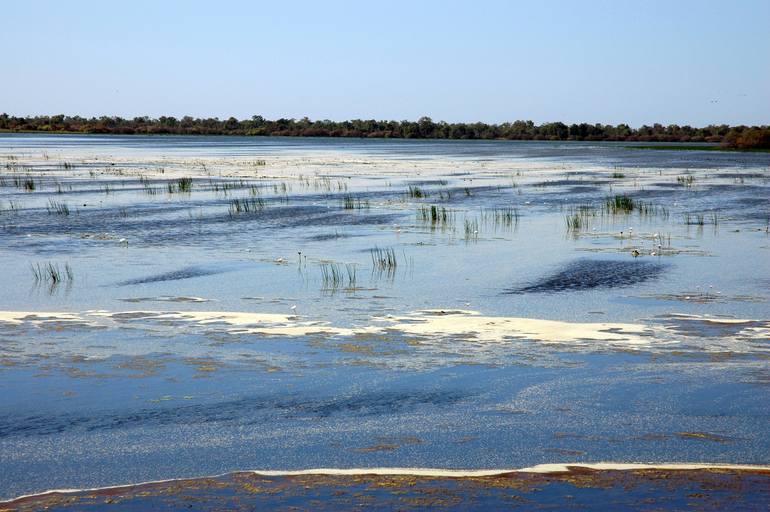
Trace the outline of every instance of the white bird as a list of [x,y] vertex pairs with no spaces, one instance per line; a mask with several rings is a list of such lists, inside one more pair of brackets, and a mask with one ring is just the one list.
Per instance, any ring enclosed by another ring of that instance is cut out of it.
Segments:
[[294,312],[296,311],[297,307],[296,305],[292,305],[290,308],[291,311]]

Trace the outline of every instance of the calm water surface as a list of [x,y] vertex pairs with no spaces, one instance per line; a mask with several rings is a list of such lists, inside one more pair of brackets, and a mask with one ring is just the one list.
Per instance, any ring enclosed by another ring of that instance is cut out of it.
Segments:
[[[770,458],[768,390],[770,155],[758,153],[641,150],[614,143],[350,140],[285,138],[0,135],[0,456],[0,499],[56,488],[79,488],[208,475],[254,468],[374,467],[513,468],[548,462],[711,462],[769,464]],[[502,318],[554,321],[502,333],[493,326]],[[450,317],[453,326],[417,333],[408,326]],[[36,276],[30,266],[57,266],[62,281]],[[629,213],[606,205],[618,195],[635,203]],[[487,336],[476,332],[473,316],[490,317]],[[396,264],[380,264],[375,249],[391,251]],[[192,177],[191,190],[180,190],[179,177]]]

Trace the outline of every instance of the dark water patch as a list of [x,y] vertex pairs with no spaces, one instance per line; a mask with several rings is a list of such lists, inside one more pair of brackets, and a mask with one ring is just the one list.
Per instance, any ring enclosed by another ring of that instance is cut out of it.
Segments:
[[770,197],[744,197],[737,200],[737,202],[743,205],[752,207],[757,206],[770,206]]
[[313,235],[306,238],[306,240],[311,241],[318,242],[327,241],[357,237],[362,235],[358,234],[340,233],[325,233],[323,234]]
[[542,278],[528,285],[506,291],[511,294],[528,293],[546,293],[589,290],[599,288],[614,288],[630,286],[659,277],[667,266],[662,264],[637,260],[627,261],[580,259],[568,264],[560,270],[553,274]]
[[444,407],[456,404],[470,395],[457,391],[435,391],[406,390],[365,392],[347,396],[338,396],[314,399],[281,396],[253,397],[221,402],[180,406],[161,406],[128,411],[54,414],[50,415],[38,414],[19,416],[8,414],[0,418],[0,438],[43,436],[78,430],[87,432],[110,431],[128,428],[181,424],[186,425],[220,422],[233,422],[246,425],[265,424],[279,419],[304,420],[316,420],[339,416],[384,416],[427,407]]
[[447,180],[436,179],[432,180],[409,180],[404,183],[409,185],[426,186],[445,186],[448,184]]
[[756,173],[749,172],[745,173],[731,172],[726,173],[718,173],[713,175],[713,177],[720,178],[730,179],[753,178],[770,178],[770,174]]
[[551,180],[534,183],[531,185],[537,188],[569,186],[576,185],[581,185],[600,186],[611,182],[610,180],[596,179],[585,180],[581,179],[561,179],[557,180]]
[[199,267],[192,266],[173,271],[135,279],[128,280],[117,283],[120,286],[154,283],[156,282],[173,281],[186,279],[222,273],[226,271],[220,270],[207,269]]
[[567,193],[574,194],[594,193],[601,190],[600,186],[588,185],[582,185],[570,187],[567,191]]
[[225,223],[237,223],[248,222],[263,225],[267,227],[282,228],[332,226],[369,225],[381,225],[391,223],[406,213],[371,213],[365,210],[359,210],[351,211],[340,208],[314,205],[298,205],[296,206],[268,206],[263,210],[253,215],[222,216],[217,219],[208,219],[212,222]]

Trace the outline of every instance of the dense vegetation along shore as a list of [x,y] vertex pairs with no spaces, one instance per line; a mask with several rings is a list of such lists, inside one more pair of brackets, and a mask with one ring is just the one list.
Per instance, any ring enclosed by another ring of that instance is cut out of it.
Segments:
[[568,125],[559,121],[537,125],[530,121],[518,121],[500,124],[435,122],[426,116],[416,121],[393,121],[359,120],[340,121],[300,119],[287,119],[267,120],[257,114],[246,120],[209,118],[203,119],[186,116],[180,119],[164,116],[158,118],[138,117],[131,119],[104,116],[88,118],[62,115],[26,117],[18,117],[0,114],[0,131],[21,132],[57,132],[107,134],[237,135],[260,136],[299,136],[446,139],[468,139],[549,140],[714,143],[730,148],[741,149],[770,148],[770,126],[742,126],[712,125],[699,128],[688,126],[654,124],[633,128],[625,124],[609,125],[580,123]]

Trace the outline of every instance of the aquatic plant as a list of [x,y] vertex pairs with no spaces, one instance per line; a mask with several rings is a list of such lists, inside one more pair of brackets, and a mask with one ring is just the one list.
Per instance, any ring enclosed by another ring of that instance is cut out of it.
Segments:
[[9,200],[8,202],[8,206],[7,208],[3,208],[1,203],[0,206],[0,214],[7,212],[11,214],[15,214],[20,208],[20,206],[18,202],[13,200]]
[[[689,226],[690,225],[703,226],[708,223],[709,224],[716,226],[718,225],[718,215],[715,211],[708,217],[704,214],[694,214],[686,213],[684,216],[684,224]],[[706,222],[708,218],[711,222]]]
[[568,231],[580,231],[584,224],[583,219],[579,214],[573,214],[571,215],[567,215],[565,219]]
[[417,186],[410,185],[408,188],[407,195],[412,198],[424,198],[428,196],[426,191]]
[[188,193],[192,190],[193,182],[192,178],[188,177],[182,177],[177,180],[177,187],[180,192],[188,192]]
[[54,199],[49,199],[48,204],[46,208],[49,215],[54,214],[68,216],[70,213],[69,207],[66,203],[53,200]]
[[693,186],[695,180],[694,176],[690,175],[686,175],[688,176],[677,176],[677,183],[686,187],[689,188]]
[[464,222],[464,238],[466,242],[471,241],[477,241],[479,236],[479,224],[477,219],[470,220],[466,218]]
[[344,284],[350,289],[355,288],[357,279],[356,272],[356,264],[345,264],[343,267],[341,264],[333,262],[322,262],[320,265],[322,277],[323,287],[327,289],[335,290]]
[[511,207],[506,207],[502,208],[496,208],[489,210],[482,210],[481,215],[482,224],[491,224],[495,227],[514,227],[518,225],[520,217],[519,211],[515,208]]
[[55,285],[65,281],[70,282],[74,281],[74,274],[69,264],[70,263],[65,263],[62,269],[57,263],[49,262],[43,264],[38,263],[29,265],[36,283],[47,282]]
[[625,178],[625,174],[618,172],[613,172],[611,176],[614,179],[621,179]]
[[182,193],[187,193],[191,192],[193,184],[193,179],[188,177],[184,177],[176,180],[167,182],[167,190],[169,194],[173,194],[177,192]]
[[370,252],[374,269],[381,270],[386,270],[395,269],[398,264],[394,248],[382,248],[376,247],[369,250]]
[[603,207],[603,213],[611,215],[616,215],[621,214],[626,215],[636,211],[640,217],[651,216],[659,216],[666,220],[669,214],[668,209],[648,202],[638,201],[627,195],[623,194],[621,195],[616,195],[606,198]]
[[368,199],[363,201],[359,198],[356,198],[349,194],[348,194],[343,197],[343,208],[347,210],[360,209],[367,209],[370,207]]
[[17,175],[14,179],[14,185],[18,188],[22,189],[27,192],[33,192],[36,188],[36,184],[34,180],[30,177],[22,178]]
[[629,213],[633,211],[637,205],[635,201],[630,197],[624,194],[622,195],[616,195],[605,199],[605,207],[607,211],[614,214],[619,213]]
[[229,213],[230,217],[242,214],[256,213],[263,210],[265,206],[264,200],[258,197],[256,198],[245,198],[239,199],[237,198],[230,201],[229,208]]
[[424,222],[429,222],[433,228],[438,227],[444,228],[450,226],[454,223],[454,212],[444,207],[440,207],[436,205],[422,205],[417,212],[417,220]]

